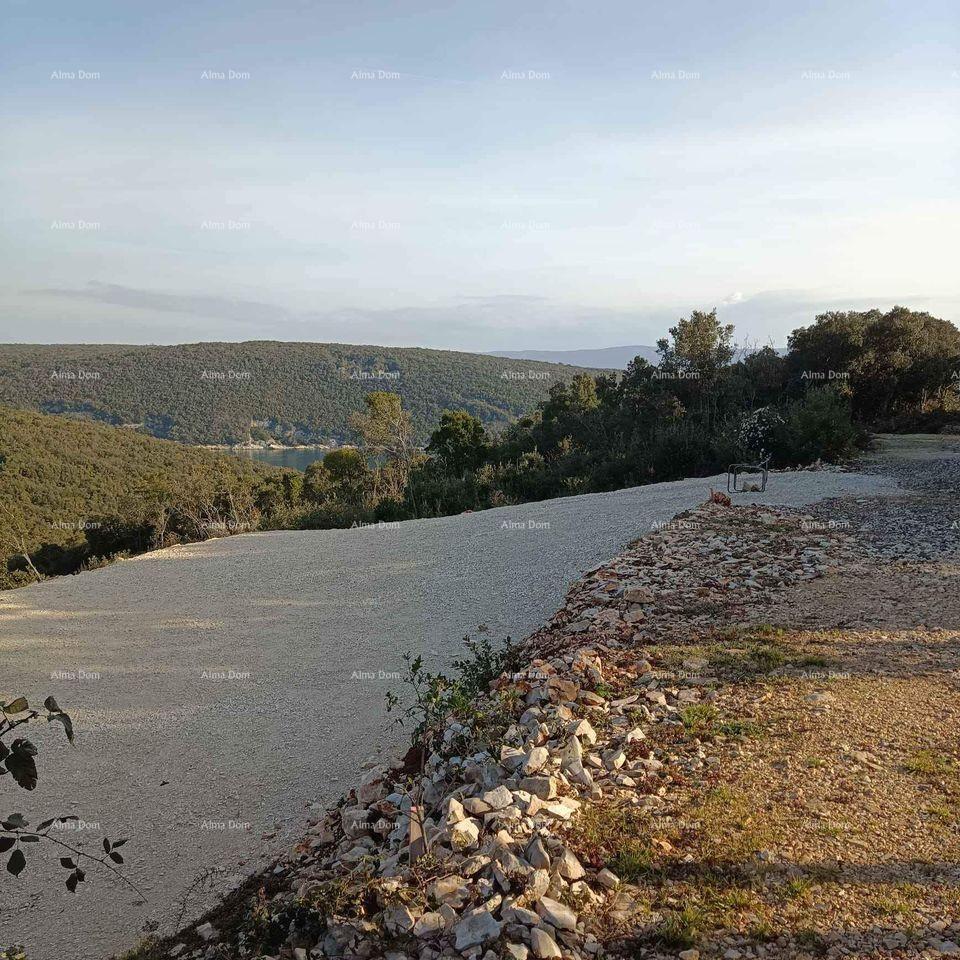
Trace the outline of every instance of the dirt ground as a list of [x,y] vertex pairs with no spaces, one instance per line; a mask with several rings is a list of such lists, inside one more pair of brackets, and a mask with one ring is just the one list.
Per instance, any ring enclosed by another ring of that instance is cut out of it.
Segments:
[[663,874],[645,888],[652,902],[682,904],[673,957],[698,948],[701,957],[926,957],[960,955],[960,645],[960,567],[953,564],[877,565],[867,562],[785,590],[773,605],[752,608],[750,621],[676,649],[676,658],[707,661],[721,680],[700,732],[720,759],[712,777],[697,779],[675,798],[671,853],[659,861]]

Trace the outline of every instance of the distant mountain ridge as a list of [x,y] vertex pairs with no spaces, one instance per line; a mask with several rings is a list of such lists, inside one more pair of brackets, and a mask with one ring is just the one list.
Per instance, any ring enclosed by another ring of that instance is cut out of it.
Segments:
[[503,425],[532,410],[548,393],[551,385],[581,372],[579,367],[451,351],[349,344],[253,341],[238,343],[200,343],[169,346],[0,344],[0,402],[14,407],[85,418],[134,428],[153,436],[193,444],[241,444],[253,441],[287,444],[333,443],[353,440],[349,416],[363,408],[365,394],[378,389],[399,393],[411,415],[417,440],[425,441],[444,409],[466,409],[491,426]]
[[658,358],[656,348],[652,346],[636,345],[589,349],[559,350],[493,351],[490,355],[505,358],[553,363],[607,370],[624,370],[634,358],[639,356],[651,363],[656,363]]

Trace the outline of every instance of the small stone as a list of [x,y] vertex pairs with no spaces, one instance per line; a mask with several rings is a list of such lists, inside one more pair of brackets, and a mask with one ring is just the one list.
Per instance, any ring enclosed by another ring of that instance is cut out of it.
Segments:
[[532,910],[514,905],[504,907],[502,912],[503,918],[509,922],[519,923],[528,926],[537,926],[540,922],[540,918],[538,914]]
[[585,870],[576,856],[569,848],[565,846],[558,860],[557,866],[560,876],[570,881],[574,881],[579,880],[585,876]]
[[570,763],[566,766],[565,771],[569,779],[586,787],[588,790],[594,786],[594,780],[592,774],[586,769],[581,761],[577,760]]
[[456,850],[463,850],[476,846],[479,840],[480,828],[477,822],[471,818],[467,818],[457,823],[451,828],[450,837],[451,846]]
[[681,951],[678,955],[679,960],[699,960],[700,956],[699,950],[695,948],[691,948]]
[[529,950],[524,944],[507,943],[503,946],[506,952],[513,960],[527,960],[529,954]]
[[512,771],[518,769],[524,761],[526,755],[523,750],[505,744],[500,747],[500,763],[508,770]]
[[439,878],[427,885],[426,893],[428,898],[433,901],[439,903],[450,901],[462,900],[466,891],[466,880],[462,877],[454,875]]
[[490,806],[478,797],[471,797],[463,800],[461,804],[464,810],[475,816],[480,816],[485,814],[491,812]]
[[586,741],[592,745],[597,742],[597,733],[587,719],[582,719],[567,726],[567,732],[570,736],[574,736]]
[[470,948],[495,939],[500,935],[502,924],[496,920],[490,912],[482,907],[465,915],[461,921],[454,927],[455,945],[456,950],[463,952]]
[[525,891],[526,898],[529,903],[535,903],[541,899],[546,893],[550,887],[550,874],[544,869],[536,869],[530,874]]
[[209,942],[219,938],[219,934],[215,927],[210,922],[205,922],[196,927],[196,932],[199,937],[205,941]]
[[555,778],[550,776],[536,776],[523,778],[520,783],[520,789],[544,800],[552,800],[556,795],[556,788],[557,782]]
[[620,884],[620,880],[613,872],[606,868],[602,868],[598,873],[596,877],[597,882],[606,889],[614,889]]
[[534,837],[528,845],[525,851],[525,856],[528,862],[535,868],[549,869],[551,863],[551,859],[540,837]]
[[420,938],[427,939],[435,936],[442,932],[445,927],[445,921],[443,915],[438,912],[426,912],[416,922],[413,928],[413,934]]
[[446,812],[445,821],[447,825],[452,825],[465,819],[466,815],[462,804],[456,797],[449,797],[446,803]]
[[564,797],[557,800],[544,804],[543,811],[551,816],[564,821],[570,820],[574,813],[580,808],[581,804],[579,801],[569,797]]
[[492,812],[505,808],[513,803],[513,795],[509,788],[502,784],[492,790],[488,791],[482,795],[483,802],[487,804]]
[[[579,685],[575,682],[557,677],[551,677],[547,684],[547,688],[551,695],[552,699],[571,702],[575,701],[580,691]],[[585,625],[582,629],[588,629],[590,625],[590,621],[582,621]],[[582,630],[572,630],[568,627],[568,632],[582,632]]]
[[462,862],[460,865],[461,872],[466,876],[473,876],[479,872],[490,863],[490,857],[482,854],[475,854]]
[[549,958],[557,958],[561,957],[561,952],[555,940],[545,931],[536,927],[531,930],[531,945],[534,955],[541,960],[549,960]]
[[553,926],[560,930],[575,930],[577,921],[577,916],[572,909],[559,901],[549,897],[542,897],[537,904],[537,911],[541,917]]
[[402,934],[409,933],[414,927],[416,920],[412,913],[406,905],[400,904],[391,907],[384,911],[383,919],[384,926],[390,934]]
[[524,773],[529,774],[533,774],[543,769],[546,765],[549,759],[550,754],[546,748],[537,746],[531,749],[525,760],[523,767]]

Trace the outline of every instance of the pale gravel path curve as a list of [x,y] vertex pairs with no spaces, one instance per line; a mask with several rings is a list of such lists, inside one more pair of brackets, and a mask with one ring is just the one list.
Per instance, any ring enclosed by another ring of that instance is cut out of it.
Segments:
[[[259,533],[173,548],[98,570],[0,594],[0,697],[23,693],[37,702],[52,693],[76,718],[79,748],[70,751],[50,730],[41,730],[41,784],[28,798],[5,787],[5,804],[44,816],[68,812],[99,824],[112,836],[131,836],[127,873],[149,892],[150,905],[139,908],[122,888],[94,873],[76,897],[62,889],[62,874],[38,854],[19,880],[3,879],[0,943],[25,942],[32,960],[92,960],[132,946],[151,917],[166,927],[176,916],[176,903],[201,867],[218,865],[235,875],[251,869],[301,828],[310,801],[333,799],[354,782],[364,758],[395,747],[401,734],[386,725],[383,694],[400,686],[376,678],[380,671],[398,671],[403,651],[424,652],[435,666],[460,655],[462,635],[484,622],[495,636],[523,636],[553,615],[571,582],[661,521],[704,501],[710,487],[724,489],[723,476],[661,484],[398,525],[396,529]],[[895,493],[895,485],[881,477],[827,472],[774,474],[767,493],[739,499],[798,507],[828,497]],[[215,680],[202,675],[233,670],[250,678]],[[354,670],[374,674],[374,680],[351,679]],[[269,844],[259,837],[283,824]],[[79,678],[51,679],[57,670]]]

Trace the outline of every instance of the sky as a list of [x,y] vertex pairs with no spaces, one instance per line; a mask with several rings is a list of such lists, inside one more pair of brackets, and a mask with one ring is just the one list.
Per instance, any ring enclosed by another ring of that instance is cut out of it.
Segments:
[[651,343],[682,315],[716,306],[741,341],[776,344],[824,310],[905,305],[960,322],[956,227],[960,212],[960,12],[952,0],[810,2],[685,0],[398,2],[276,0],[84,2],[5,0],[0,17],[0,196],[5,214],[0,235],[0,341],[161,343],[269,339],[412,345],[468,350],[563,349]]

